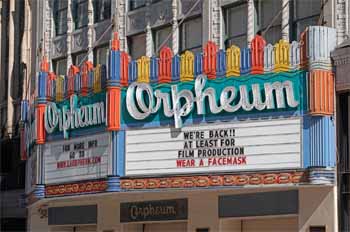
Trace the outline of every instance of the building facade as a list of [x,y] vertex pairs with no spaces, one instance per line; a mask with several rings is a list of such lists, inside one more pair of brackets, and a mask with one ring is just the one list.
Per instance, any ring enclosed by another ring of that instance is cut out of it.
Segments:
[[348,72],[350,69],[348,51],[349,53],[349,40],[342,42],[332,54],[332,56],[334,63],[336,75],[336,85],[335,87],[337,95],[337,134],[338,156],[339,161],[338,170],[338,187],[340,229],[344,231],[350,230],[350,220],[349,213],[350,209],[349,200],[349,188],[350,184],[349,175],[349,122],[349,83]]
[[0,213],[1,231],[24,231],[26,227],[26,211],[24,190],[25,186],[25,157],[20,157],[20,130],[21,126],[20,119],[21,101],[27,94],[26,83],[31,75],[31,60],[30,58],[32,50],[30,44],[31,40],[30,1],[22,1],[2,0],[0,3],[0,93],[0,196]]
[[21,118],[23,123],[21,153],[27,157],[26,190],[28,205],[28,230],[33,231],[307,231],[338,231],[338,194],[336,184],[336,158],[334,104],[334,80],[330,52],[345,39],[349,29],[348,1],[295,1],[173,0],[102,0],[69,0],[65,1],[32,1],[32,7],[36,12],[32,19],[36,29],[32,36],[32,47],[41,51],[32,57],[33,74],[30,97],[26,96],[22,101]]

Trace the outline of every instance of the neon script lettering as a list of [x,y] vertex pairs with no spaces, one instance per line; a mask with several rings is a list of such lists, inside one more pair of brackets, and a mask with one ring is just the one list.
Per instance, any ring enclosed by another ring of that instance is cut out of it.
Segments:
[[70,99],[70,107],[64,106],[60,110],[55,103],[51,102],[46,106],[45,113],[45,128],[48,133],[53,133],[58,126],[59,131],[63,131],[64,138],[68,138],[68,130],[73,129],[81,128],[89,126],[97,125],[105,123],[105,111],[103,102],[99,102],[92,104],[82,106],[78,109],[78,98],[76,95],[72,95]]
[[[251,84],[252,102],[246,85],[240,85],[238,92],[235,86],[227,86],[221,92],[219,102],[216,97],[216,90],[211,87],[205,88],[207,77],[203,75],[199,75],[196,79],[194,85],[195,89],[194,93],[190,90],[186,89],[179,91],[177,85],[171,85],[171,93],[165,93],[158,89],[154,91],[150,85],[146,83],[139,83],[135,82],[130,85],[127,91],[126,101],[127,110],[132,117],[137,120],[142,120],[153,114],[158,112],[163,107],[163,112],[165,116],[174,118],[176,128],[181,128],[183,123],[182,118],[188,115],[196,105],[197,114],[201,115],[205,114],[205,100],[207,99],[209,106],[210,113],[217,114],[223,111],[231,113],[235,112],[242,108],[245,111],[251,111],[254,109],[261,111],[267,109],[281,109],[286,108],[286,101],[288,106],[293,108],[298,106],[299,102],[295,99],[293,87],[293,83],[287,80],[283,82],[278,81],[271,83],[265,83],[263,91],[265,96],[265,101],[262,100],[262,95],[259,84]],[[239,100],[235,98],[239,96]]]

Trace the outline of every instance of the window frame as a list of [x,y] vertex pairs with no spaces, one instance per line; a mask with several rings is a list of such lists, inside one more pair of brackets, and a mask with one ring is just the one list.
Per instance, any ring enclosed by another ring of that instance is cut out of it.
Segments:
[[[137,34],[131,35],[127,37],[128,44],[128,48],[129,54],[132,58],[133,60],[138,59],[142,56],[146,55],[146,41],[147,43],[146,33],[141,33]],[[132,40],[132,38],[139,36],[142,36],[143,35],[145,39],[144,47],[145,53],[138,57],[134,57],[132,53],[133,48],[132,43],[133,45]]]
[[[52,60],[53,65],[53,69],[54,69],[56,75],[65,75],[66,77],[67,73],[67,57],[63,57],[61,58],[57,58],[59,59]],[[58,71],[58,63],[63,62],[61,61],[65,61],[66,65],[66,70],[65,74],[60,74]]]
[[[158,40],[157,42],[158,37],[157,36],[157,32],[158,32],[165,29],[170,28],[170,33],[172,34],[173,32],[171,24],[167,24],[161,27],[156,28],[152,31],[153,37],[153,43],[154,49],[154,53],[158,53],[155,55],[158,55],[161,48],[162,47],[158,47],[157,44]],[[167,46],[172,49],[172,37],[170,37],[167,43],[162,46],[166,46],[169,41],[170,41],[170,46]],[[161,44],[158,44],[160,45],[165,42],[163,40]]]
[[[78,66],[76,67],[80,67],[84,62],[88,60],[88,51],[86,50],[82,50],[84,51],[80,51],[72,54],[72,61],[73,65]],[[85,55],[82,57],[86,57],[84,61],[81,64],[77,63],[77,58],[81,55]]]
[[[73,16],[74,26],[75,30],[78,30],[87,27],[89,22],[88,21],[88,8],[89,0],[73,0],[74,7],[73,5],[72,9],[74,12],[74,18]],[[87,4],[86,18],[87,19],[86,24],[83,24],[78,26],[78,12],[79,6],[84,5],[82,4]]]
[[[148,0],[130,0],[128,1],[129,7],[129,11],[132,11],[146,6],[146,1]],[[144,1],[142,5],[139,5],[135,7],[131,7],[134,5],[131,3],[136,1]]]
[[94,66],[99,65],[97,64],[101,64],[103,63],[98,63],[98,59],[97,61],[98,55],[98,50],[106,48],[104,49],[107,49],[106,58],[107,58],[106,61],[105,65],[109,64],[108,63],[108,56],[109,44],[104,44],[102,45],[101,45],[97,47],[95,47],[93,51],[94,55],[93,53],[94,61]]
[[[262,25],[262,14],[262,2],[265,0],[258,0],[254,2],[259,6],[255,6],[257,12],[256,17],[257,15],[257,29],[262,32],[266,30],[268,26],[269,25]],[[273,24],[269,27],[269,29],[273,28],[280,27],[280,32],[281,32],[278,40],[277,41],[273,42],[267,41],[265,34],[264,36],[263,36],[266,41],[266,43],[270,43],[273,44],[277,43],[280,38],[281,40],[282,36],[282,11],[279,16],[281,20],[278,22],[278,20]],[[277,13],[282,10],[283,7],[282,2],[281,0],[280,3],[280,8],[277,12]],[[273,19],[275,16],[272,17],[272,18]],[[278,23],[276,23],[277,21]]]
[[[93,0],[94,14],[94,23],[96,23],[103,22],[103,21],[111,19],[112,15],[112,8],[111,3],[112,5],[112,0]],[[100,19],[98,16],[97,11],[97,7],[99,5],[99,7],[100,9],[103,4],[106,2],[104,1],[109,1],[109,17],[107,18]],[[100,4],[101,4],[100,6],[99,4]]]
[[[67,34],[68,27],[67,23],[67,19],[65,22],[66,22],[66,30],[60,33],[59,32],[58,27],[59,29],[59,22],[57,20],[59,19],[58,15],[63,12],[65,11],[66,12],[66,16],[67,18],[68,10],[68,0],[55,0],[54,5],[54,15],[55,31],[55,35],[57,36],[61,36]],[[60,1],[66,1],[67,3],[65,7],[59,8],[59,6],[58,6]]]
[[[304,22],[310,20],[314,19],[312,18],[320,17],[322,13],[322,10],[321,10],[324,6],[324,2],[321,0],[319,0],[321,4],[319,5],[321,6],[319,14],[314,14],[307,16],[306,16],[299,18],[297,16],[297,1],[299,0],[293,0],[292,2],[291,0],[292,8],[293,8],[291,16],[293,18],[289,21],[291,21],[292,28],[290,38],[292,40],[298,40],[298,38],[300,35],[301,32],[302,31],[298,32],[299,28],[298,26],[300,22]],[[324,20],[323,18],[322,23]],[[312,25],[314,24],[309,24]]]
[[186,37],[184,32],[184,28],[185,24],[197,19],[201,19],[201,32],[203,35],[203,19],[202,15],[199,15],[192,17],[184,21],[180,27],[180,32],[179,30],[180,35],[179,50],[180,52],[178,53],[182,53],[186,51],[191,51],[194,53],[198,53],[193,51],[196,49],[198,49],[202,50],[203,48],[203,37],[201,34],[201,41],[200,45],[192,47],[186,48],[184,48],[184,38]]
[[[247,11],[246,10],[246,15],[248,15],[248,3],[245,1],[239,1],[227,6],[226,5],[223,9],[222,8],[224,17],[223,16],[225,30],[224,35],[224,42],[225,48],[226,48],[230,47],[229,42],[230,40],[244,36],[247,38],[248,38],[248,32],[247,27],[246,25],[245,31],[247,32],[234,36],[229,36],[228,33],[229,29],[228,20],[229,14],[229,10],[236,7],[241,7],[245,5],[246,5]],[[248,41],[246,41],[246,48],[248,45]],[[236,46],[238,45],[236,44],[235,44]],[[248,22],[247,23],[248,25]]]

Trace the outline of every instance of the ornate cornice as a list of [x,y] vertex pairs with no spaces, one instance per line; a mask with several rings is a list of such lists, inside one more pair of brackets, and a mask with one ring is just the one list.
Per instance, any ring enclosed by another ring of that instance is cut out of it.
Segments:
[[169,177],[161,178],[147,178],[127,179],[121,180],[121,189],[126,191],[133,190],[172,189],[175,188],[197,188],[220,187],[237,187],[252,186],[271,185],[294,184],[298,184],[307,181],[307,172],[301,171],[292,171],[290,172],[271,173],[249,174],[230,174],[212,175],[190,176]]
[[46,186],[45,192],[45,196],[48,197],[60,196],[69,195],[82,194],[93,193],[102,192],[106,190],[108,186],[106,180],[100,180],[98,181],[92,181],[77,183],[55,185],[52,185]]

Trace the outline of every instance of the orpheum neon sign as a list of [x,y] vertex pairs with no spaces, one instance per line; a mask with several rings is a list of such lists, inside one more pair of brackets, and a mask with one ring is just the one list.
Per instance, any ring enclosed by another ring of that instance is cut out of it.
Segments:
[[91,104],[83,105],[80,107],[78,107],[78,98],[75,94],[70,97],[69,105],[64,105],[60,108],[53,102],[49,102],[46,107],[45,112],[45,128],[48,133],[52,133],[58,128],[59,131],[63,131],[64,138],[68,138],[68,130],[82,128],[102,124],[106,122],[105,113],[105,109],[104,102],[99,102]]
[[[203,75],[199,75],[196,79],[194,85],[194,93],[189,89],[178,90],[178,85],[171,85],[171,92],[163,92],[159,89],[153,90],[152,86],[146,83],[140,83],[134,82],[128,87],[126,95],[126,102],[127,110],[131,117],[137,120],[144,120],[152,114],[158,113],[162,107],[165,116],[174,118],[176,128],[181,128],[183,123],[182,118],[188,115],[196,108],[198,116],[205,114],[205,110],[206,100],[208,103],[210,113],[217,114],[223,112],[233,113],[239,110],[250,111],[255,109],[259,111],[275,109],[283,109],[289,107],[294,108],[300,105],[294,94],[293,82],[289,80],[281,81],[277,81],[270,83],[264,83],[262,90],[259,83],[254,83],[249,86],[252,93],[252,97],[250,97],[248,85],[231,86],[227,86],[222,89],[218,100],[217,97],[217,90],[212,87],[205,88],[207,81],[207,77]],[[261,100],[263,95],[265,100]]]

